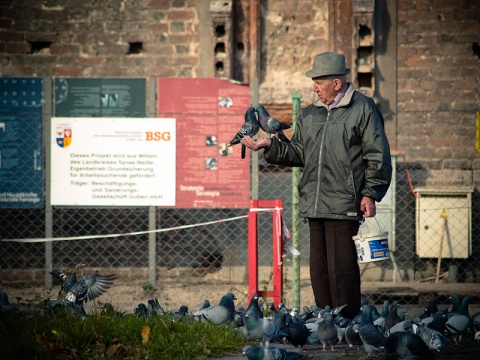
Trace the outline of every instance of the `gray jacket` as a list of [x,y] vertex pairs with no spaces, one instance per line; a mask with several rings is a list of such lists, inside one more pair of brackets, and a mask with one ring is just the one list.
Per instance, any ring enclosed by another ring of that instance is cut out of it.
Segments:
[[299,116],[291,142],[281,142],[276,138],[272,138],[272,144],[265,152],[265,158],[269,163],[295,167],[303,167],[303,174],[298,186],[300,199],[299,207],[301,217],[310,218],[323,218],[349,220],[361,220],[360,203],[363,196],[369,196],[379,203],[387,192],[391,179],[392,168],[389,144],[384,131],[383,118],[372,99],[354,90],[353,84],[349,84],[349,88],[340,102],[329,111],[326,105],[319,101],[304,108]]

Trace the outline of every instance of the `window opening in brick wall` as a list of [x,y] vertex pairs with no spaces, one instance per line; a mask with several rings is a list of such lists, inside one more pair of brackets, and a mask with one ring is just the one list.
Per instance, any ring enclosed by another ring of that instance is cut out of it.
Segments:
[[143,43],[141,42],[129,42],[129,49],[127,54],[138,54],[142,52],[143,50]]
[[479,43],[477,42],[475,43],[473,43],[472,46],[473,55],[478,56],[476,57],[480,58],[480,50]]
[[215,47],[215,53],[224,53],[226,52],[225,43],[221,42],[218,42]]
[[217,24],[215,28],[215,33],[216,37],[221,37],[225,36],[226,32],[226,29],[224,24]]
[[357,75],[358,83],[360,88],[372,88],[372,79],[373,77],[372,73],[362,73],[358,72]]
[[217,73],[223,73],[224,71],[224,63],[221,61],[217,61],[215,64],[215,68]]
[[367,41],[372,35],[372,29],[365,25],[360,25],[358,33],[360,43],[362,43],[362,41]]
[[50,49],[50,47],[52,44],[52,42],[42,41],[31,41],[29,42],[30,46],[30,54],[34,54],[46,51],[46,49]]
[[372,65],[373,63],[373,47],[371,46],[361,46],[357,48],[357,59],[358,65]]
[[244,43],[242,42],[238,42],[237,45],[237,51],[240,52],[244,52],[245,48]]

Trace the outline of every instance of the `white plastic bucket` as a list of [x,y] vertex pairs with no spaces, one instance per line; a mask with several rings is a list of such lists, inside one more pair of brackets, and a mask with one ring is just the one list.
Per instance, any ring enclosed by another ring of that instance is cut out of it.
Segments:
[[364,263],[385,260],[390,258],[389,254],[388,241],[388,232],[381,232],[383,233],[371,234],[360,234],[352,237],[355,243],[357,253],[358,263]]

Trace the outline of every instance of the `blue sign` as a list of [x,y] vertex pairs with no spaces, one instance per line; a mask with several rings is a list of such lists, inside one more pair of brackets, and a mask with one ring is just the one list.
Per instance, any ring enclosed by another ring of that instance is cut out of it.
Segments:
[[43,81],[39,78],[0,78],[0,208],[40,208],[44,207],[43,167],[43,142],[42,119]]

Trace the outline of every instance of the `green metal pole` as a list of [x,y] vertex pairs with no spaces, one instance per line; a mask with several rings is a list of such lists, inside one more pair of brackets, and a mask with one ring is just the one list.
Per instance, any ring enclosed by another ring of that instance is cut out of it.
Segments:
[[[298,207],[299,201],[298,186],[300,169],[298,167],[294,167],[292,171],[292,246],[299,251],[299,211]],[[292,255],[292,306],[295,308],[300,309],[300,256]],[[300,111],[300,104],[301,94],[295,91],[292,95],[292,128],[295,129],[296,121]]]

